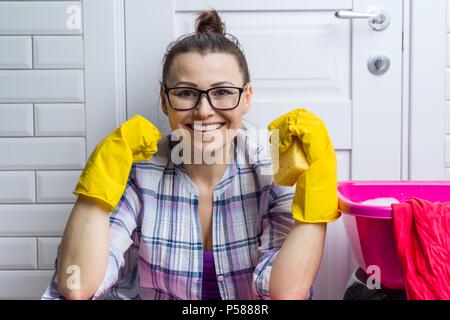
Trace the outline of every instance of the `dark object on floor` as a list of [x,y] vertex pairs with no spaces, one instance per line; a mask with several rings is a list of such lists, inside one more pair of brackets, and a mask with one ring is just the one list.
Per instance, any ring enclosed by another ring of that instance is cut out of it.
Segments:
[[386,288],[381,285],[381,289],[369,289],[366,284],[368,276],[360,267],[353,274],[351,279],[351,283],[348,287],[344,295],[343,300],[406,300],[406,292],[403,290],[397,290]]

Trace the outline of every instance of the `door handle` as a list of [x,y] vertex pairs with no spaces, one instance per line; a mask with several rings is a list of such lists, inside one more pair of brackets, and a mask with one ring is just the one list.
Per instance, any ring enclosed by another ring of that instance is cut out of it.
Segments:
[[375,9],[370,12],[357,12],[353,11],[341,10],[335,12],[335,17],[341,19],[368,19],[368,23],[371,28],[376,31],[381,31],[387,28],[390,24],[391,19],[389,14],[386,10],[380,9]]

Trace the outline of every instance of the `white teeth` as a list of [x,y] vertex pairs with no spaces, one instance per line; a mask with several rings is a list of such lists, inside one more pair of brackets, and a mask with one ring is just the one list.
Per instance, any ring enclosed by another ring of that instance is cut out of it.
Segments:
[[221,127],[222,127],[223,124],[217,123],[218,124],[205,125],[207,126],[196,124],[192,125],[192,128],[197,131],[210,131],[215,130]]

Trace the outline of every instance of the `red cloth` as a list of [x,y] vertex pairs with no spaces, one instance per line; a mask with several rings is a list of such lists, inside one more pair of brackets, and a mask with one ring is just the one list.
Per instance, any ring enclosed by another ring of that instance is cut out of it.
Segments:
[[405,283],[407,300],[434,300],[441,299],[450,300],[450,202],[431,202],[423,199],[413,198],[403,203],[397,204],[392,204],[394,229],[398,253],[402,267]]

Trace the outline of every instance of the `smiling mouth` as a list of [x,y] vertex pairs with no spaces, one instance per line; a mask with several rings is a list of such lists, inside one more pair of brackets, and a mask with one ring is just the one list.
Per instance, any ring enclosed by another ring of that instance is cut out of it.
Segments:
[[187,126],[193,130],[195,131],[206,132],[217,130],[224,126],[226,124],[224,123],[218,123],[207,125],[201,125],[196,123],[194,124],[188,124]]

